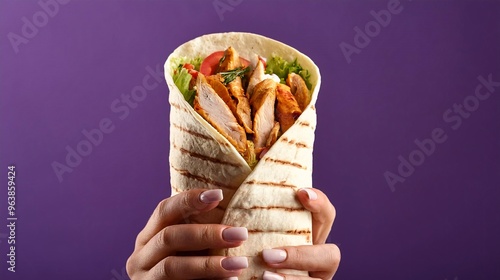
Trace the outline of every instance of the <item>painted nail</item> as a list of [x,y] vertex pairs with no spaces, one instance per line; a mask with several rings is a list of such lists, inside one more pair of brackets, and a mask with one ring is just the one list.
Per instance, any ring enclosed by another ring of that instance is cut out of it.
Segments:
[[229,242],[244,241],[248,239],[248,232],[247,228],[243,227],[234,227],[230,228],[223,229],[222,236],[224,240]]
[[223,194],[221,189],[216,189],[212,190],[209,190],[205,191],[200,194],[200,201],[207,204],[220,201],[223,199]]
[[269,271],[265,271],[263,275],[263,280],[282,280],[286,279],[284,277],[280,275]]
[[262,252],[264,260],[268,263],[271,264],[275,264],[283,262],[287,257],[287,253],[285,250],[277,249],[264,249]]
[[318,197],[316,193],[312,190],[308,188],[304,188],[300,189],[301,192],[305,192],[310,200],[316,200]]
[[226,270],[232,271],[241,269],[249,267],[248,266],[248,259],[245,257],[225,257],[221,262],[221,266]]

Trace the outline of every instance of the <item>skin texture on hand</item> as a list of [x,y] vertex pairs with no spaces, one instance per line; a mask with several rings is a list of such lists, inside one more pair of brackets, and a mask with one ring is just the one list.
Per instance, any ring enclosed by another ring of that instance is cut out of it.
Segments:
[[325,244],[329,234],[335,218],[336,212],[334,207],[324,193],[317,189],[302,189],[297,192],[297,197],[304,207],[312,212],[312,219],[313,245],[274,248],[264,250],[263,257],[268,266],[276,269],[281,268],[286,268],[309,271],[309,277],[289,275],[285,275],[269,272],[264,273],[264,280],[279,280],[283,279],[290,280],[323,279],[332,279],[339,266],[341,256],[339,248],[334,244]]
[[[236,257],[206,256],[206,250],[238,247],[249,237],[246,228],[228,226],[217,224],[185,224],[189,217],[214,209],[223,198],[221,190],[194,189],[189,191],[183,192],[160,202],[151,216],[145,227],[137,236],[134,251],[127,261],[127,272],[132,280],[187,279],[236,279],[248,265],[246,257]],[[264,274],[264,280],[281,280],[331,279],[337,270],[340,260],[340,252],[337,246],[333,244],[325,244],[335,217],[335,209],[324,193],[316,189],[305,189],[297,191],[297,197],[304,207],[312,212],[313,228],[313,245],[284,247],[264,250],[262,255],[270,268],[286,268],[309,271],[310,277],[288,275],[284,275],[268,272]]]
[[235,257],[207,256],[203,254],[202,250],[237,247],[249,237],[245,228],[238,228],[215,224],[182,224],[182,222],[190,216],[209,211],[215,208],[223,198],[221,190],[209,190],[197,189],[184,192],[164,200],[159,203],[146,225],[137,237],[134,251],[127,261],[127,272],[132,280],[187,279],[216,278],[225,278],[238,276],[243,268],[248,266],[247,258]]

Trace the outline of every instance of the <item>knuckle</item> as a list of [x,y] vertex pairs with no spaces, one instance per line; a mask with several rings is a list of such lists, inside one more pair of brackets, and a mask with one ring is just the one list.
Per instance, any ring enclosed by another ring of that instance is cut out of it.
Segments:
[[160,275],[156,275],[158,279],[174,279],[175,272],[176,268],[176,264],[173,258],[169,256],[162,261],[163,263],[160,267],[158,274]]
[[214,239],[213,236],[214,236],[212,228],[210,225],[203,225],[202,229],[199,232],[200,236],[199,236],[201,241],[202,240],[209,242],[213,240]]
[[203,260],[202,265],[203,271],[208,272],[213,270],[214,268],[214,267],[212,263],[209,258],[205,258],[207,259]]
[[148,242],[151,237],[149,237],[146,228],[145,228],[141,230],[136,237],[135,241],[135,245],[134,250],[137,251]]
[[143,235],[143,231],[140,231],[135,240],[135,249],[137,249],[140,244],[143,244],[144,240]]
[[157,241],[157,245],[159,248],[171,246],[173,240],[175,240],[175,231],[170,227],[165,227],[158,235],[156,241]]
[[298,249],[293,247],[288,247],[290,248],[286,248],[287,253],[287,257],[285,261],[286,262],[299,263],[303,263],[303,254],[300,253]]
[[168,211],[168,209],[169,199],[167,198],[168,199],[163,199],[163,200],[159,202],[154,212],[157,217],[161,217],[165,215]]
[[220,274],[225,272],[222,269],[220,264],[220,260],[219,258],[209,257],[204,258],[199,265],[199,267],[203,270],[199,272],[203,275],[215,277],[217,275],[222,275]]
[[131,276],[133,275],[135,271],[134,266],[135,268],[135,261],[133,256],[134,256],[133,254],[127,259],[126,264],[126,270],[127,274]]
[[198,197],[195,192],[191,191],[189,191],[179,194],[182,195],[180,203],[181,203],[181,206],[185,214],[189,215],[189,213],[193,214],[194,209],[196,209],[195,205],[195,201],[199,198]]

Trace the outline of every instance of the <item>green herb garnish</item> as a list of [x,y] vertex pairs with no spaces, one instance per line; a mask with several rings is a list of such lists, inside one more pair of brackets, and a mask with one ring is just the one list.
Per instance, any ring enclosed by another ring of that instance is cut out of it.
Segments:
[[224,54],[220,59],[219,62],[219,66],[224,62],[226,57],[225,56]]
[[310,76],[309,71],[305,69],[298,63],[296,59],[291,62],[287,62],[282,58],[277,56],[273,56],[267,62],[265,73],[268,74],[276,74],[280,78],[280,82],[284,85],[289,73],[295,73],[301,76],[304,80],[308,89],[311,90],[312,86],[309,80]]
[[226,85],[234,80],[239,76],[241,78],[251,69],[248,67],[242,68],[244,67],[240,67],[233,70],[230,70],[225,72],[221,72],[219,73],[224,80],[223,83],[224,84]]

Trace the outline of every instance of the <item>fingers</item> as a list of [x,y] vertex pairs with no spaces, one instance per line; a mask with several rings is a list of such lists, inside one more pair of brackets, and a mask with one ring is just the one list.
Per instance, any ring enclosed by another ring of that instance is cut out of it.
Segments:
[[188,218],[189,216],[208,211],[216,207],[221,200],[223,199],[222,190],[218,189],[213,190],[199,189],[195,189],[183,192],[169,198],[165,199],[159,203],[143,230],[138,234],[136,241],[136,249],[143,246],[155,235],[164,228],[170,225],[179,223]]
[[[310,245],[286,247],[271,249],[265,249],[262,253],[264,260],[268,266],[277,269],[285,268],[298,270],[309,271],[311,277],[323,279],[331,279],[335,273],[339,265],[341,256],[339,248],[333,244],[323,244],[319,245]],[[287,275],[286,279],[289,280],[289,276]]]
[[263,280],[309,280],[322,280],[319,278],[314,278],[306,276],[294,275],[289,275],[276,273],[268,271],[265,271],[263,275]]
[[248,232],[246,228],[236,227],[229,227],[224,225],[214,224],[199,225],[193,224],[184,224],[180,225],[168,226],[155,235],[145,246],[134,255],[131,261],[135,263],[135,267],[139,267],[144,270],[150,269],[163,259],[178,252],[193,251],[199,251],[207,249],[215,249],[236,247],[242,244],[248,237]]
[[300,189],[297,193],[297,197],[304,207],[312,213],[312,220],[313,244],[324,244],[327,239],[334,221],[336,215],[336,211],[334,207],[331,203],[326,195],[321,191],[317,189],[311,188]]
[[164,259],[147,272],[140,279],[157,280],[190,279],[225,278],[236,277],[241,274],[242,270],[248,267],[248,261],[246,257],[224,257],[220,256],[206,257],[187,257],[171,256]]

